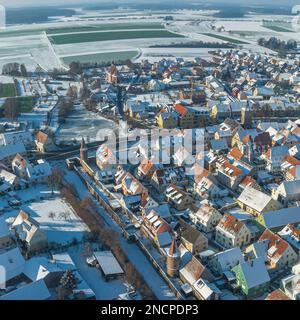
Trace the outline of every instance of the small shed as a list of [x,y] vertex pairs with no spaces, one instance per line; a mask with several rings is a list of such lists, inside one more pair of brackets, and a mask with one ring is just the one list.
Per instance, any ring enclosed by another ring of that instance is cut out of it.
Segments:
[[107,280],[111,279],[124,274],[124,272],[117,260],[111,251],[97,251],[99,252],[94,252],[94,255],[105,278]]

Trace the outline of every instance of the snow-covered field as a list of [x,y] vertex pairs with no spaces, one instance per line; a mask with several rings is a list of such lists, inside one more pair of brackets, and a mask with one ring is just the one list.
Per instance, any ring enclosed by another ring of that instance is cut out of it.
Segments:
[[[18,196],[22,202],[21,208],[28,212],[32,218],[34,218],[40,225],[41,229],[45,231],[47,234],[49,242],[53,242],[63,244],[71,243],[75,238],[80,241],[89,229],[76,214],[69,204],[64,201],[60,196],[59,192],[55,191],[53,195],[52,192],[47,185],[38,185],[24,190],[18,191]],[[16,217],[20,210],[15,210],[7,208],[6,213],[2,216],[6,219],[13,217]],[[6,200],[3,196],[0,202],[0,207],[4,207],[8,204]],[[49,213],[54,213],[53,218]]]

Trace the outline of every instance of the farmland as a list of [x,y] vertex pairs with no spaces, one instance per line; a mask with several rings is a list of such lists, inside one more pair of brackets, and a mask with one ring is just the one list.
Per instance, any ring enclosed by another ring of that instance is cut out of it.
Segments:
[[8,83],[6,84],[0,84],[0,98],[7,97],[14,97],[16,95],[16,91],[15,86],[13,83]]
[[120,51],[118,52],[106,52],[93,54],[81,55],[76,55],[63,57],[62,59],[67,65],[74,61],[84,63],[106,63],[114,61],[124,61],[130,59],[138,55],[138,51]]
[[118,23],[110,24],[112,23],[108,24],[96,25],[77,27],[71,28],[72,27],[54,28],[53,28],[46,30],[46,33],[50,35],[68,33],[77,33],[81,32],[98,31],[105,31],[122,30],[143,29],[164,29],[164,26],[162,24],[154,23],[137,24],[135,23]]
[[263,26],[266,28],[276,32],[295,32],[292,30],[290,30],[284,27],[275,25],[270,25],[268,26]]
[[108,32],[86,33],[82,33],[62,35],[56,35],[49,38],[51,42],[57,45],[67,44],[82,43],[89,42],[106,41],[117,40],[136,39],[159,38],[174,38],[183,37],[183,36],[164,30],[148,30],[146,31],[136,30],[134,31],[118,31]]
[[210,33],[202,33],[205,35],[211,37],[216,38],[220,40],[226,41],[236,44],[247,44],[247,42],[236,39],[235,39],[228,37],[214,34]]

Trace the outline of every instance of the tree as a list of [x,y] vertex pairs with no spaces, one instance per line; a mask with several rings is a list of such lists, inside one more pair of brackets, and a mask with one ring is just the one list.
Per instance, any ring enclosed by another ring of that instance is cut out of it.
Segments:
[[72,270],[67,270],[62,276],[60,280],[60,286],[58,289],[59,299],[64,300],[66,297],[67,296],[73,292],[73,288],[74,290],[77,286],[78,279],[74,276]]
[[71,214],[69,213],[71,212],[65,211],[63,213],[62,211],[59,215],[60,220],[61,219],[68,220],[69,219]]
[[53,211],[51,211],[48,216],[50,218],[53,220],[55,219],[56,215]]
[[52,170],[52,174],[48,177],[47,181],[48,185],[51,188],[52,192],[52,196],[54,192],[54,188],[59,188],[61,184],[62,180],[62,173],[60,169],[59,168],[55,168]]
[[28,74],[27,70],[24,64],[21,64],[20,69],[21,74],[23,77],[27,77],[28,75]]
[[17,119],[20,114],[20,107],[17,99],[15,98],[9,98],[5,101],[4,108],[4,117],[5,117],[12,120],[13,121]]

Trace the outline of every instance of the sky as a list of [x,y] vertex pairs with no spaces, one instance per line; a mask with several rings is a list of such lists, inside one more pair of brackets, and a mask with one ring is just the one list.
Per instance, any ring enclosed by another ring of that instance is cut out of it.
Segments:
[[[0,0],[0,4],[8,7],[17,6],[21,7],[28,6],[32,6],[34,5],[39,6],[43,5],[45,6],[61,4],[66,5],[78,4],[82,4],[86,5],[88,2],[95,3],[106,3],[112,1],[104,0],[92,0],[88,1],[84,0],[52,0],[48,1],[34,0]],[[234,3],[251,5],[252,4],[272,4],[272,5],[276,4],[281,5],[285,4],[286,5],[300,4],[300,0],[241,0],[206,0],[205,3]],[[122,0],[125,2],[155,2],[150,0]],[[189,2],[202,2],[205,0],[191,0]],[[173,0],[163,0],[166,1],[175,1]],[[114,2],[123,2],[118,0]]]

